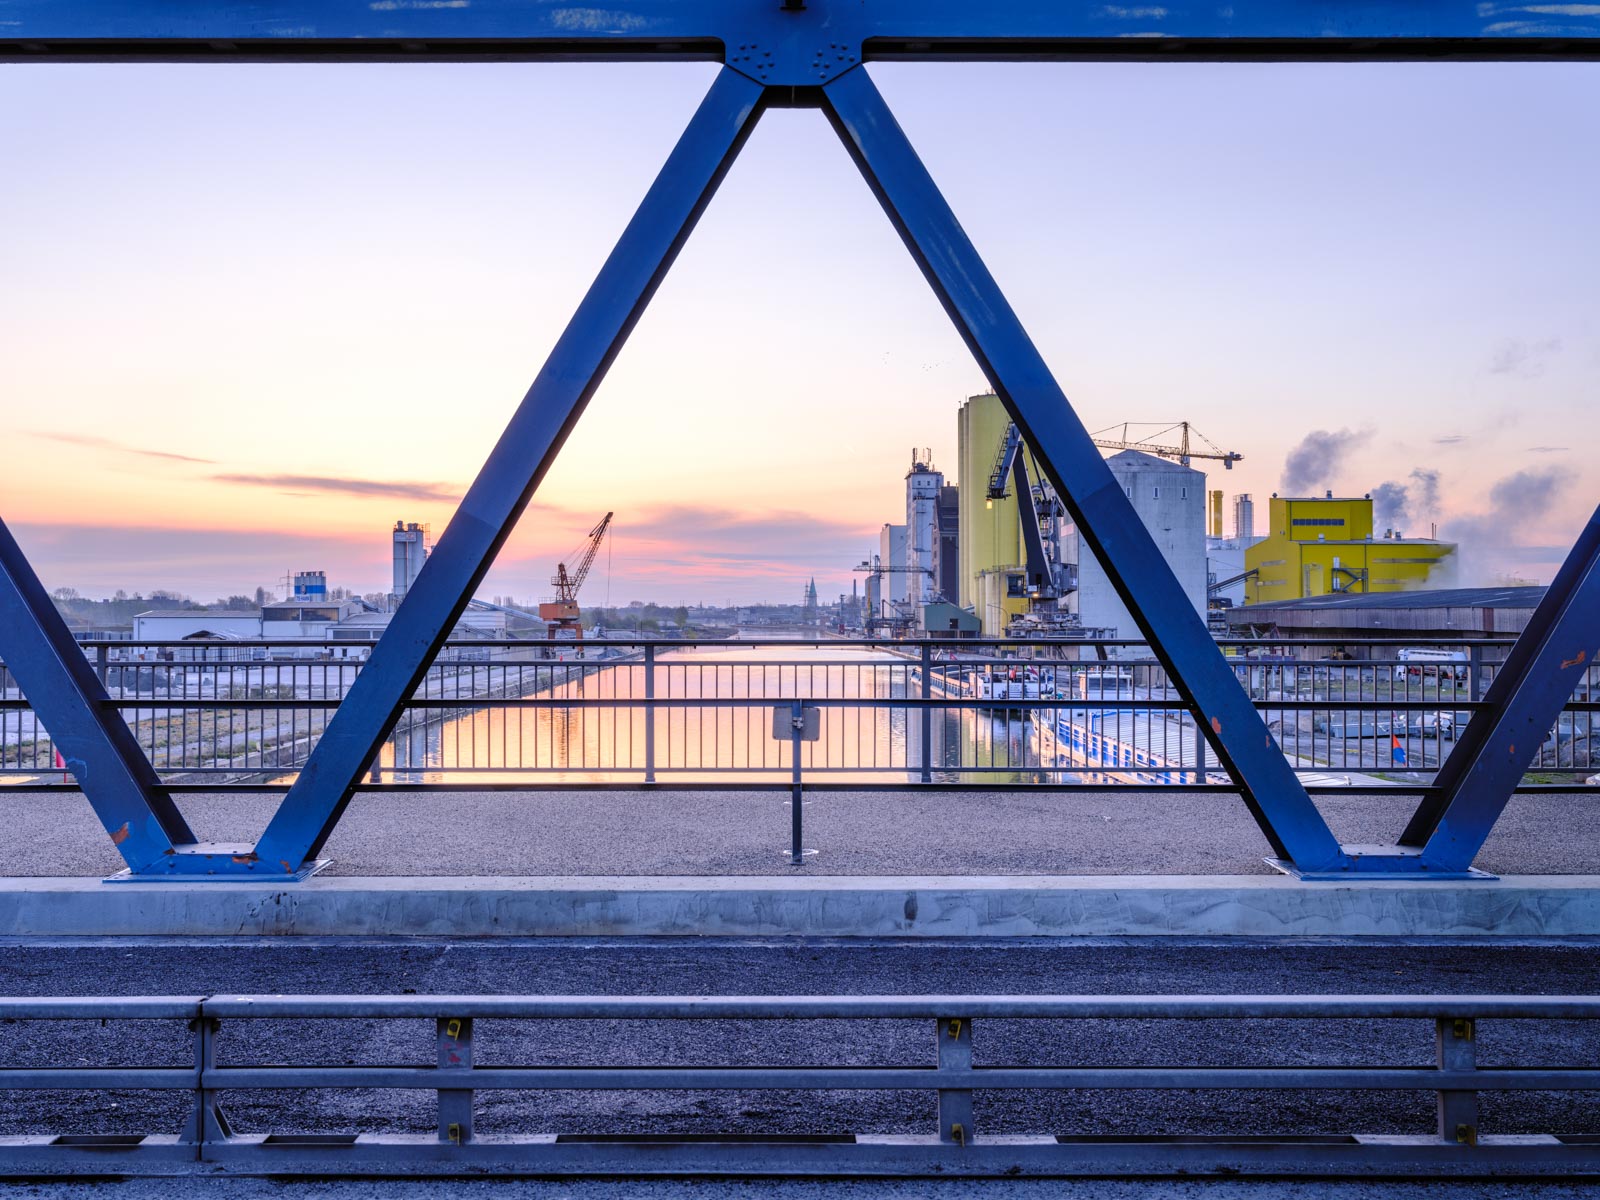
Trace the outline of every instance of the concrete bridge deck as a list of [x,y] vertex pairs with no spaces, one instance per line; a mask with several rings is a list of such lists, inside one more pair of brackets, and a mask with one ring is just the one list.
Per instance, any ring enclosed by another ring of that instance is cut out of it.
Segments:
[[[325,874],[297,884],[275,878],[179,887],[161,881],[102,884],[119,862],[84,802],[71,794],[7,793],[10,845],[30,844],[30,856],[0,863],[0,935],[24,937],[108,936],[493,937],[521,936],[1136,937],[1600,938],[1600,877],[1589,874],[1600,839],[1600,804],[1590,797],[1546,794],[1519,797],[1501,821],[1482,860],[1496,880],[1307,883],[1277,875],[1261,859],[1269,849],[1233,795],[1197,793],[1008,793],[824,792],[807,799],[807,843],[820,851],[798,868],[787,863],[787,802],[776,792],[546,792],[382,793],[359,796],[327,848],[334,861]],[[1391,841],[1410,811],[1403,797],[1341,793],[1321,799],[1335,829],[1348,841]],[[271,811],[274,795],[185,796],[185,807],[203,837],[227,842],[252,838]]]
[[[789,822],[786,791],[415,791],[358,794],[328,843],[329,874],[343,876],[537,876],[1272,875],[1263,861],[1271,849],[1236,795],[1177,791],[1072,793],[1041,790],[1022,792],[807,792],[804,843],[820,852],[799,869],[788,866]],[[0,789],[0,876],[106,876],[124,866],[81,795]],[[1539,793],[1514,797],[1476,864],[1487,872],[1510,875],[1600,874],[1600,799],[1584,794]],[[1416,803],[1411,797],[1351,793],[1319,796],[1317,804],[1342,842],[1366,844],[1395,841]],[[185,794],[179,800],[200,838],[224,842],[254,840],[277,804],[277,794]]]

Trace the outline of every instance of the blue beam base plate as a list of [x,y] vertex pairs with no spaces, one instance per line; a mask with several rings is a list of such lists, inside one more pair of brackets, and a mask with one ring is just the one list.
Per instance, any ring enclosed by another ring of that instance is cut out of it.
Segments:
[[225,883],[298,882],[319,873],[333,862],[332,858],[324,857],[306,861],[292,871],[280,865],[275,870],[258,858],[251,844],[199,843],[166,857],[163,869],[136,871],[126,869],[103,879],[104,883],[135,883],[180,878],[186,882]]
[[1425,881],[1436,880],[1496,880],[1498,876],[1470,867],[1464,870],[1446,868],[1426,858],[1420,850],[1403,846],[1346,844],[1341,847],[1346,857],[1344,865],[1334,869],[1305,869],[1288,860],[1269,856],[1262,861],[1282,874],[1304,881],[1405,880]]

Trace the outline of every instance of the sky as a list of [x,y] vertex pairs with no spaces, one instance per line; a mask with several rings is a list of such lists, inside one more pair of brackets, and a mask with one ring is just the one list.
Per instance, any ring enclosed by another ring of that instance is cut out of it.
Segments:
[[[0,429],[0,510],[47,585],[94,595],[168,587],[201,599],[277,587],[289,570],[325,569],[331,586],[387,591],[393,521],[422,521],[439,533],[716,71],[710,64],[27,65],[0,67]],[[1368,492],[1390,483],[1406,533],[1463,538],[1464,583],[1504,573],[1547,581],[1600,497],[1600,64],[1160,64],[877,64],[869,69],[1088,427],[1182,419],[1245,460],[1209,484],[1234,492]],[[956,406],[987,385],[825,122],[814,110],[767,113],[478,593],[533,601],[604,511],[617,516],[583,598],[591,604],[795,601],[813,575],[824,598],[846,590],[884,522],[904,520],[904,473],[915,445],[954,471]]]

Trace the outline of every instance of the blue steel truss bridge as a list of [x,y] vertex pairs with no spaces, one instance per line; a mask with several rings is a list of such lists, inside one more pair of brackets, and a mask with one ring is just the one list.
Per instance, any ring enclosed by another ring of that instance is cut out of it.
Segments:
[[[0,658],[7,674],[0,776],[79,788],[143,895],[271,884],[277,903],[323,886],[310,876],[352,798],[364,788],[584,776],[583,786],[662,784],[699,775],[794,787],[797,837],[804,779],[902,787],[1178,785],[1235,792],[1294,887],[1392,896],[1492,884],[1468,878],[1479,849],[1519,789],[1580,786],[1591,768],[1592,670],[1600,649],[1600,509],[1584,528],[1520,639],[1478,649],[1465,678],[1402,675],[1376,644],[1354,665],[1294,657],[1240,661],[1211,637],[872,78],[875,61],[1600,60],[1600,7],[1455,0],[1244,0],[1123,7],[1063,0],[628,0],[598,8],[549,0],[451,2],[8,0],[0,4],[0,62],[699,61],[720,64],[716,77],[370,656],[360,661],[225,657],[192,648],[78,645],[18,545],[0,523]],[[73,1170],[102,1156],[326,1171],[386,1154],[447,1169],[846,1172],[1456,1171],[1483,1174],[1597,1170],[1594,1131],[1479,1136],[1479,1094],[1600,1089],[1590,1065],[1479,1067],[1477,1021],[1593,1019],[1593,997],[1142,998],[1136,1005],[1100,997],[672,998],[631,1006],[602,998],[224,996],[0,1000],[7,1018],[56,1021],[138,1018],[180,1023],[191,1053],[143,1067],[5,1068],[0,1085],[11,1089],[150,1088],[182,1095],[188,1115],[172,1136],[81,1134],[0,1140],[0,1170]],[[836,134],[1134,618],[1144,654],[1072,660],[1013,646],[1001,677],[993,655],[924,645],[862,646],[818,672],[764,646],[729,647],[733,695],[690,647],[622,646],[623,660],[549,663],[512,646],[448,647],[447,637],[758,122],[773,107],[812,109]],[[937,1097],[936,1125],[887,1139],[609,1140],[550,1134],[495,1143],[474,1130],[474,1094],[497,1089],[761,1089],[919,1089]],[[1438,1120],[1426,1135],[1259,1137],[1089,1146],[1067,1134],[1022,1142],[991,1134],[974,1114],[974,1090],[1405,1088],[1434,1093]],[[1432,1020],[1436,1055],[1429,1065],[1261,1071],[974,1062],[972,1023],[1122,1017]],[[930,1025],[935,1054],[866,1071],[830,1063],[767,1073],[698,1062],[648,1068],[473,1061],[473,1022],[497,1017],[677,1020],[700,1016],[792,1022],[904,1016]],[[297,1135],[235,1136],[222,1093],[287,1087],[389,1087],[436,1093],[437,1129],[393,1143]],[[217,1030],[269,1018],[437,1021],[437,1064],[283,1068],[218,1059]],[[1350,777],[1408,794],[1412,814],[1389,844],[1342,843],[1312,798]],[[208,843],[184,816],[184,789],[225,785],[283,792],[256,841]]]
[[0,652],[133,872],[167,877],[303,873],[310,868],[437,658],[453,626],[763,112],[774,105],[813,108],[830,123],[1101,563],[1205,743],[1191,764],[1198,774],[1213,756],[1287,869],[1316,874],[1459,875],[1469,864],[1600,650],[1600,509],[1591,521],[1458,737],[1409,825],[1393,846],[1342,846],[1319,813],[1268,725],[1200,620],[1061,389],[872,81],[870,60],[1593,58],[1600,43],[1600,16],[1589,6],[1486,6],[1459,0],[1397,0],[1365,5],[1273,3],[1128,9],[1076,3],[800,0],[642,0],[606,10],[512,0],[441,6],[370,6],[336,0],[173,8],[107,0],[62,4],[12,0],[0,33],[0,60],[351,59],[720,60],[721,70],[383,635],[334,712],[256,845],[244,847],[201,842],[72,640],[14,539],[0,528]]

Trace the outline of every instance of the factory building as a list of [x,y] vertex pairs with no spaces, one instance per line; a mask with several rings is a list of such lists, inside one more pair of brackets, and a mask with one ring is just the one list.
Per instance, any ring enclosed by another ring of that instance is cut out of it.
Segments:
[[393,531],[393,577],[390,598],[392,607],[397,605],[403,599],[420,572],[429,552],[427,527],[414,522],[407,523],[396,520]]
[[221,639],[252,639],[260,637],[261,623],[260,613],[253,611],[219,611],[201,609],[151,610],[133,616],[132,640],[136,642],[169,641],[206,637]]
[[[150,651],[157,657],[219,657],[253,659],[316,657],[365,659],[392,619],[394,607],[412,585],[428,554],[426,527],[397,521],[393,529],[394,575],[389,611],[380,611],[358,598],[330,599],[325,571],[300,571],[293,576],[290,598],[264,605],[259,611],[153,610],[134,616],[133,641],[194,641],[195,649]],[[473,600],[452,629],[451,640],[506,639],[509,627],[508,612],[521,620],[523,614]],[[218,649],[216,643],[263,639],[279,646]],[[486,651],[475,649],[446,650],[440,658],[473,659],[486,656]],[[348,642],[328,649],[318,646],[295,647],[294,642]]]
[[[1424,662],[1457,661],[1451,670],[1477,673],[1479,687],[1487,687],[1495,665],[1504,661],[1510,648],[1504,644],[1462,647],[1458,644],[1520,638],[1548,589],[1539,585],[1504,587],[1432,589],[1382,593],[1340,593],[1238,607],[1226,613],[1232,636],[1271,640],[1275,652],[1308,661],[1332,658],[1397,660],[1422,651]],[[1582,701],[1600,700],[1600,666],[1594,666],[1576,682],[1572,698]],[[1406,639],[1410,646],[1364,644],[1374,639]],[[1349,639],[1347,644],[1330,646],[1324,643],[1332,639]],[[1299,641],[1317,642],[1298,647]]]
[[904,568],[905,596],[916,627],[921,630],[923,605],[936,598],[935,559],[939,535],[938,506],[944,476],[933,467],[931,449],[919,448],[912,451],[911,465],[905,478],[906,515],[904,560],[893,563]]
[[1261,538],[1208,538],[1206,543],[1208,599],[1219,607],[1229,607],[1244,603],[1246,578],[1248,571],[1245,560],[1249,548]]
[[[1520,636],[1547,589],[1539,586],[1427,589],[1395,593],[1343,593],[1257,604],[1234,610],[1227,615],[1233,635],[1287,640],[1348,638],[1353,641],[1414,637],[1419,641],[1501,639]],[[1349,649],[1354,657],[1394,657],[1394,646]],[[1319,655],[1329,648],[1317,647]]]
[[933,565],[935,590],[944,601],[953,603],[960,590],[959,557],[959,486],[947,484],[940,488],[937,511],[937,536],[934,544]]
[[[959,496],[958,513],[960,534],[958,547],[959,587],[955,599],[961,607],[974,610],[981,619],[985,611],[979,595],[979,575],[1009,567],[1020,571],[1023,559],[1016,495],[996,500],[987,499],[985,486],[993,471],[1010,419],[997,395],[991,392],[968,397],[958,409],[957,427]],[[992,637],[990,624],[985,620],[984,635]]]
[[292,594],[293,599],[316,603],[326,602],[327,597],[326,572],[320,571],[303,571],[293,575]]
[[[1206,539],[1206,478],[1203,472],[1157,456],[1130,450],[1109,457],[1107,464],[1177,578],[1184,593],[1202,619],[1206,612],[1207,580]],[[1115,630],[1118,638],[1140,637],[1139,629],[1113,587],[1104,568],[1085,544],[1075,523],[1069,522],[1063,536],[1062,554],[1065,562],[1077,564],[1077,589],[1067,596],[1067,608],[1077,614],[1083,626]]]
[[[897,618],[905,612],[907,573],[901,569],[887,571],[879,577],[880,582],[877,615],[889,619]],[[903,568],[906,558],[907,526],[887,523],[880,529],[879,562],[886,568]]]
[[1408,539],[1396,530],[1374,531],[1372,498],[1336,498],[1330,492],[1323,498],[1272,497],[1269,507],[1269,525],[1266,536],[1246,549],[1246,566],[1255,576],[1245,581],[1245,600],[1250,606],[1334,594],[1394,592],[1425,587],[1433,571],[1454,552],[1456,546],[1431,539]]
[[1234,507],[1234,541],[1247,541],[1255,537],[1254,507],[1251,493],[1241,493],[1235,496]]
[[[958,584],[953,597],[980,619],[984,637],[1002,637],[1014,619],[1030,610],[1018,497],[1011,487],[1004,498],[989,498],[987,485],[1002,454],[1011,418],[994,392],[967,397],[959,409],[957,425],[959,488],[956,499]],[[1030,479],[1037,485],[1047,486],[1031,451],[1024,445],[1021,450]],[[1047,557],[1059,562],[1059,546],[1052,530],[1046,529]]]

